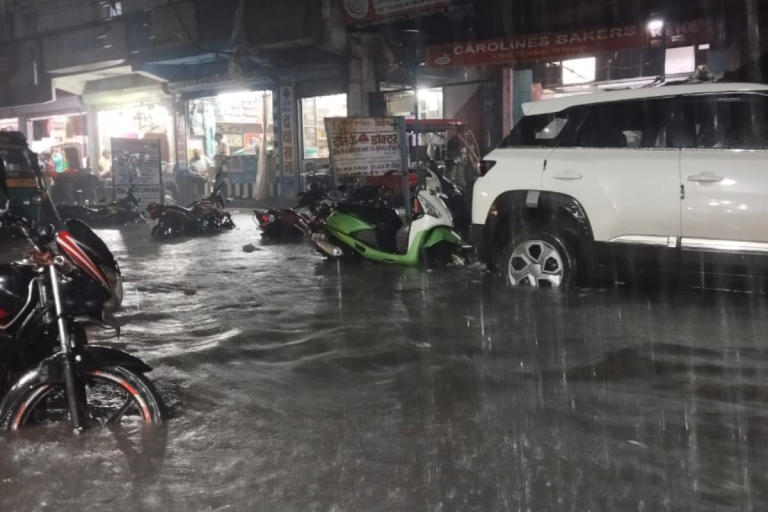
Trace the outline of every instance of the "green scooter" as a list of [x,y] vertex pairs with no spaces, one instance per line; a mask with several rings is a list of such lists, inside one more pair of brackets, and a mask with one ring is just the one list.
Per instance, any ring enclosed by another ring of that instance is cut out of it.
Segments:
[[454,231],[452,215],[437,191],[427,189],[426,184],[420,184],[413,201],[410,223],[405,222],[400,214],[392,208],[340,203],[333,214],[326,220],[325,233],[313,235],[313,242],[319,252],[328,258],[334,259],[343,257],[360,258],[372,261],[415,267],[419,266],[464,265],[468,262],[471,249]]

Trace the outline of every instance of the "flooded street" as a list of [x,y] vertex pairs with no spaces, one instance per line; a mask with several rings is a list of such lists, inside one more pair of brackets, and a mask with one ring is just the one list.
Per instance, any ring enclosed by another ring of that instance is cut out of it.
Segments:
[[[150,239],[146,226],[100,233],[119,259],[126,280],[121,339],[94,329],[90,341],[126,349],[155,367],[151,376],[171,410],[167,424],[126,438],[125,432],[102,430],[75,437],[66,429],[0,437],[0,511],[408,511],[767,510],[768,502],[768,301],[762,296],[684,291],[584,290],[565,293],[506,289],[478,268],[429,272],[383,266],[326,263],[309,245],[264,243],[248,216],[237,215],[238,230],[217,236],[158,243]],[[249,242],[257,246],[254,252],[242,251]]]

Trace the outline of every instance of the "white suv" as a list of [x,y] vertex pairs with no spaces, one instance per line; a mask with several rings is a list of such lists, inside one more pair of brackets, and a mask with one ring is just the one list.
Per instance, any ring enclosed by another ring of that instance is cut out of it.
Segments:
[[484,159],[473,193],[472,237],[481,258],[511,285],[569,287],[586,270],[601,266],[616,270],[666,266],[677,273],[695,275],[700,285],[722,287],[722,276],[748,275],[768,278],[768,85],[726,83],[718,84],[675,85],[573,96],[525,104],[524,116],[501,145]]

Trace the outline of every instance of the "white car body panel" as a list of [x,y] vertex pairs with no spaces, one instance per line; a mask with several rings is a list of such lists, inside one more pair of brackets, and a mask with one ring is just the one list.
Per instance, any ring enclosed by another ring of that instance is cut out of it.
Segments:
[[483,160],[488,161],[496,161],[495,165],[486,176],[478,179],[474,186],[472,206],[472,222],[476,224],[485,224],[491,207],[500,194],[515,190],[540,190],[542,186],[542,174],[546,158],[552,152],[552,148],[515,148],[511,149],[499,148],[488,154]]
[[600,149],[558,148],[549,155],[542,188],[549,192],[561,193],[577,199],[587,212],[596,241],[620,241],[615,239],[641,236],[670,237],[680,237],[680,149]]
[[[691,239],[706,239],[726,241],[760,242],[765,244],[764,249],[768,250],[768,151],[730,150],[692,150],[684,149],[681,153],[681,176],[686,189],[685,198],[682,202],[682,247],[706,249],[707,244],[700,240],[696,241]],[[702,182],[690,181],[703,175],[706,181]],[[717,244],[712,243],[713,250],[717,250]]]
[[675,85],[670,87],[641,88],[583,94],[526,103],[522,106],[525,116],[559,112],[574,106],[643,99],[670,97],[698,94],[717,94],[768,91],[768,85],[764,84],[744,83],[710,83],[706,84]]

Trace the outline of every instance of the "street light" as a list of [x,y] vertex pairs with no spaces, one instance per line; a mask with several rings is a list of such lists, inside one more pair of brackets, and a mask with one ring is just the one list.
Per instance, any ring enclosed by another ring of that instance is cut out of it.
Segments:
[[658,38],[661,40],[659,45],[661,53],[661,72],[659,75],[660,83],[665,83],[666,79],[666,61],[667,45],[666,22],[663,18],[653,18],[648,23],[647,28],[651,39]]

